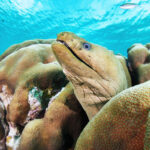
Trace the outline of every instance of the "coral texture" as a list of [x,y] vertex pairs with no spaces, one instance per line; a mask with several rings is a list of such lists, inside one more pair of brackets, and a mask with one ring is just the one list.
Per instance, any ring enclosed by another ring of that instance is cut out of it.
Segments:
[[146,44],[145,46],[141,44],[135,44],[131,46],[128,50],[128,61],[129,69],[131,73],[133,82],[133,84],[139,84],[144,82],[150,80],[150,52],[149,47],[150,49],[150,44]]
[[[68,81],[62,71],[61,67],[56,61],[51,49],[51,44],[54,40],[36,40],[32,41],[28,41],[11,47],[1,56],[0,67],[0,100],[4,105],[7,112],[7,121],[9,125],[9,133],[7,137],[7,143],[13,143],[13,141],[16,136],[20,136],[22,130],[26,124],[28,122],[38,117],[42,111],[44,112],[46,108],[51,97],[56,94],[60,91],[62,87],[66,85]],[[34,88],[42,91],[42,96],[39,91],[39,96],[35,94],[35,98],[31,93]],[[13,144],[8,144],[11,148]],[[50,44],[44,44],[48,42]],[[2,135],[3,130],[1,130]]]
[[145,145],[145,150],[148,150],[150,145],[150,141],[149,140],[150,136],[149,131],[149,124],[147,124],[147,120],[149,123],[150,117],[150,111],[149,113],[150,107],[150,81],[147,81],[147,82],[134,86],[123,91],[117,95],[112,98],[101,110],[88,124],[84,129],[79,138],[77,142],[75,150],[143,150]]
[[12,100],[8,103],[10,103],[6,109],[7,109],[7,119],[12,122],[23,125],[27,116],[27,114],[30,108],[29,106],[28,99],[28,93],[30,89],[34,86],[41,88],[39,89],[54,88],[54,84],[56,80],[65,80],[65,77],[63,73],[59,64],[54,62],[55,59],[52,53],[50,44],[32,44],[30,45],[22,48],[16,51],[13,48],[13,52],[6,57],[1,60],[0,65],[0,77],[1,85],[5,84],[4,83],[8,85],[10,93],[14,95],[13,96]]
[[22,133],[18,150],[36,150],[34,149],[41,150],[73,150],[77,139],[83,128],[86,124],[88,120],[86,115],[76,98],[73,92],[73,90],[71,84],[69,83],[54,99],[49,105],[43,119],[36,119],[28,123]]
[[6,141],[6,136],[8,133],[8,126],[5,119],[5,109],[3,104],[0,100],[0,150],[5,150],[6,148],[6,143],[5,145]]

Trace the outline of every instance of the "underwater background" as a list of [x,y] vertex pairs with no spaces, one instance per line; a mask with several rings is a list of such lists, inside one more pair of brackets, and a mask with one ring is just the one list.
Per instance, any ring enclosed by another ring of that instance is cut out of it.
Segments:
[[[22,42],[26,40],[37,39],[45,39],[56,38],[56,34],[63,31],[69,31],[73,32],[89,41],[103,46],[114,51],[116,54],[120,53],[125,56],[127,55],[127,50],[132,44],[136,43],[140,43],[145,44],[150,42],[150,0],[85,0],[33,0],[0,0],[0,55],[10,46],[14,44]],[[139,5],[132,9],[121,9],[120,6],[121,5],[128,2],[136,3]]]

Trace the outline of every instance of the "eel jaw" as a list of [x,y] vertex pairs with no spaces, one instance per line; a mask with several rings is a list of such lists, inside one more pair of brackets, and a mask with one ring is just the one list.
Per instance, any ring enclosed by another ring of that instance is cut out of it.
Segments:
[[61,40],[56,40],[56,41],[61,43],[62,44],[67,47],[67,48],[77,59],[88,67],[92,69],[93,71],[93,68],[88,64],[84,61],[78,56],[76,54],[68,45],[65,41]]

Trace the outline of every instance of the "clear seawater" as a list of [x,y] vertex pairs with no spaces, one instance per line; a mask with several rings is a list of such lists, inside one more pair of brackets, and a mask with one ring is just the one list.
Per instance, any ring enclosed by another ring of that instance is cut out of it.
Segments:
[[[119,53],[126,56],[127,55],[126,50],[134,43],[141,43],[145,44],[150,42],[150,0],[0,0],[0,55],[10,46],[16,43],[22,42],[26,40],[35,39],[43,39],[56,38],[56,34],[63,31],[69,31],[73,32],[89,41],[103,46],[114,51],[116,54]],[[138,3],[138,6],[133,9],[125,10],[120,8],[121,4],[127,3],[128,2]]]

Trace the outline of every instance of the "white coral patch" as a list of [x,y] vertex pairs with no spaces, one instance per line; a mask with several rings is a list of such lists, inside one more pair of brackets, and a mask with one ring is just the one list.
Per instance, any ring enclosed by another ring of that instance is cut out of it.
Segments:
[[13,98],[13,94],[10,93],[9,87],[5,84],[3,84],[2,87],[2,89],[0,93],[0,98],[4,105],[6,110],[7,110],[7,108]]
[[5,139],[6,141],[5,137],[8,131],[8,127],[5,122],[4,119],[5,119],[5,115],[4,111],[5,109],[3,104],[0,100],[0,119],[3,126],[5,130],[5,135],[1,141],[0,139],[0,150],[4,150],[6,146],[5,143]]
[[10,123],[9,121],[9,131],[8,135],[6,139],[6,145],[9,149],[10,148],[14,150],[14,148],[16,145],[16,143],[18,139],[20,136],[20,134],[15,124],[14,123]]
[[[39,114],[42,110],[42,107],[40,101],[37,99],[38,98],[34,96],[33,92],[29,92],[28,97],[28,102],[30,106],[30,110],[29,111],[25,122],[27,123],[28,122],[31,120],[35,119]],[[34,87],[34,90],[38,91],[39,89],[36,87]]]

